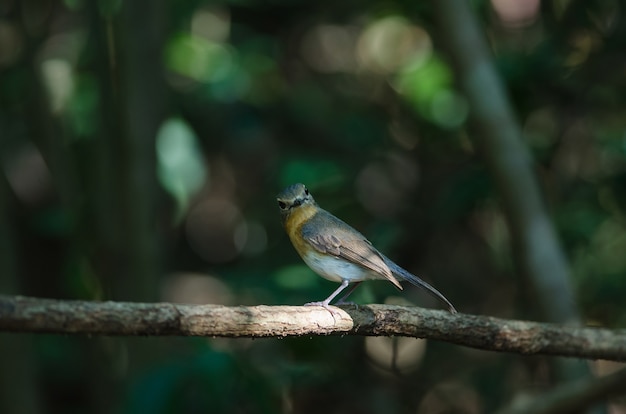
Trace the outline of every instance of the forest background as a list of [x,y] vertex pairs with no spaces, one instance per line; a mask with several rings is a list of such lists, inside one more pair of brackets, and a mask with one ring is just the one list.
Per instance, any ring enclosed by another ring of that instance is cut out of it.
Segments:
[[[323,207],[362,231],[382,251],[441,290],[462,313],[617,328],[626,327],[626,75],[626,12],[619,0],[489,1],[456,1],[316,2],[247,0],[211,2],[37,0],[0,2],[0,293],[67,299],[255,305],[299,304],[324,298],[337,286],[316,276],[301,262],[280,225],[275,196],[284,186],[303,181]],[[64,412],[206,412],[469,413],[492,412],[584,375],[603,375],[618,368],[618,363],[569,361],[571,370],[563,372],[551,358],[504,355],[419,339],[346,337],[277,339],[127,338],[1,334],[0,345],[0,412]],[[540,198],[539,211],[547,212],[555,236],[545,235],[559,269],[527,266],[524,244],[517,242],[515,204],[526,214],[524,200],[536,197],[523,174],[506,176],[497,160],[529,160]],[[351,298],[358,303],[383,303],[438,307],[437,302],[413,287],[398,293],[389,283],[364,283]],[[466,62],[483,55],[493,73],[472,86]],[[466,31],[466,20],[477,22],[486,54]],[[506,105],[481,113],[493,98],[501,89]],[[503,109],[515,114],[490,125],[484,118]],[[614,413],[626,411],[623,398],[609,402]],[[513,141],[497,141],[500,131],[513,131]]]

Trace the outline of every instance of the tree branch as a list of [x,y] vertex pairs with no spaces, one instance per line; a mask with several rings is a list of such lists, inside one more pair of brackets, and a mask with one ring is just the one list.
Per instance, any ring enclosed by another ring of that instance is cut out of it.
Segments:
[[340,308],[335,315],[320,307],[284,306],[252,306],[188,305],[165,303],[144,303],[65,301],[0,295],[0,331],[69,334],[177,336],[272,337],[330,335],[403,336],[433,339],[485,350],[526,354],[556,355],[592,359],[626,361],[626,331],[575,327],[461,314],[453,315],[446,312],[413,307],[382,305],[363,305]]
[[621,369],[611,374],[597,378],[586,378],[562,385],[550,392],[530,398],[524,399],[514,403],[512,407],[499,411],[498,414],[553,414],[577,412],[587,408],[593,404],[601,401],[612,396],[622,395],[626,389],[626,369]]

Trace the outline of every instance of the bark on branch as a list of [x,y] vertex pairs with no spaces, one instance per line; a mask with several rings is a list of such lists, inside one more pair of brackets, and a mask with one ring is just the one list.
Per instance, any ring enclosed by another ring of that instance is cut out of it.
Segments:
[[556,355],[592,359],[626,361],[626,331],[576,327],[462,314],[453,315],[443,311],[411,307],[384,305],[363,305],[338,308],[336,316],[320,307],[284,306],[254,306],[186,305],[181,304],[71,301],[5,296],[0,296],[0,331],[42,333],[108,335],[251,337],[275,337],[328,335],[405,336],[433,339],[485,350],[526,354]]

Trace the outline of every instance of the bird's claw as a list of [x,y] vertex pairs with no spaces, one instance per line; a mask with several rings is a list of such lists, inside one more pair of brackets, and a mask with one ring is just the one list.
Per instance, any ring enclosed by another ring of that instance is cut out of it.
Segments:
[[340,316],[340,312],[328,303],[324,301],[319,301],[317,302],[313,302],[305,303],[304,306],[318,306],[322,307],[328,311],[328,313],[329,311],[335,320],[335,316]]

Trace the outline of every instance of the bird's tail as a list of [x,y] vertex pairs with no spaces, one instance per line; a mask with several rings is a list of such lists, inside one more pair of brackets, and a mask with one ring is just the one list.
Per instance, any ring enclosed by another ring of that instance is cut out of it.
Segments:
[[443,303],[447,305],[448,308],[451,313],[457,313],[455,308],[445,296],[432,286],[418,277],[412,274],[396,264],[388,258],[382,254],[382,257],[386,264],[395,276],[399,277],[400,279],[405,280],[411,283],[416,286],[421,288],[427,291]]

